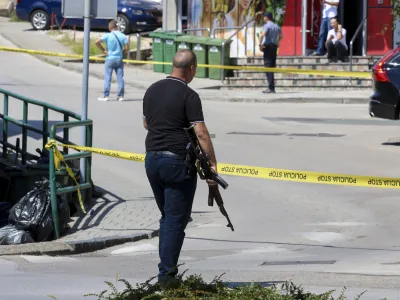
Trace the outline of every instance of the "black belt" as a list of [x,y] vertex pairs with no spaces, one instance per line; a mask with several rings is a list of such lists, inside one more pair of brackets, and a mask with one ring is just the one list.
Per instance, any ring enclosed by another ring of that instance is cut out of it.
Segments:
[[148,154],[155,156],[173,157],[184,159],[186,158],[186,157],[179,155],[169,151],[149,151],[145,153]]

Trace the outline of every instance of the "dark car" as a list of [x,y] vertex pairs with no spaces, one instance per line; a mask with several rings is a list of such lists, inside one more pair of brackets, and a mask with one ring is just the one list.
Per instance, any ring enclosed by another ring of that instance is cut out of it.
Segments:
[[[139,31],[152,31],[162,26],[162,8],[160,2],[148,0],[118,0],[118,13],[117,18],[119,30],[127,34]],[[48,30],[52,24],[64,27],[69,26],[83,27],[83,18],[70,18],[64,19],[61,12],[62,0],[17,0],[16,9],[16,14],[19,19],[31,22],[32,26],[35,30]],[[92,19],[91,24],[91,28],[96,29],[107,29],[110,20],[102,19]]]
[[372,69],[373,79],[373,88],[374,92],[372,96],[370,97],[369,112],[371,116],[384,119],[395,120],[399,120],[400,104],[400,46],[387,54],[374,64]]

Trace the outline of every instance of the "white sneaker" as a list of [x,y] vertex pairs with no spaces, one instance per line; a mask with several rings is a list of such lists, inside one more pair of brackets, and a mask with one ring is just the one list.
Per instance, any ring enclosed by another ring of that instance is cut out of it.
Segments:
[[123,96],[122,98],[121,96],[116,99],[119,101],[124,101],[125,100]]
[[97,99],[100,101],[107,101],[110,99],[108,97],[104,96],[100,97]]

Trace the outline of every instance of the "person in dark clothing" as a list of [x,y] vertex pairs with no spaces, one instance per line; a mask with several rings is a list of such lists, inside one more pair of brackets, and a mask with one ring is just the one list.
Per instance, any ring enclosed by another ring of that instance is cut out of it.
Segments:
[[[276,66],[277,52],[280,40],[281,40],[282,36],[280,27],[272,21],[273,17],[271,12],[267,12],[264,14],[264,18],[265,24],[262,33],[260,37],[260,51],[263,51],[264,66],[270,68],[275,68]],[[269,84],[269,89],[262,93],[275,93],[274,72],[266,72],[266,76]]]
[[335,62],[338,60],[344,62],[346,55],[347,57],[347,52],[348,48],[346,40],[346,35],[347,31],[343,28],[341,24],[339,24],[337,18],[332,18],[331,23],[332,29],[328,33],[326,44],[326,47],[328,51],[328,62]]
[[[143,114],[144,118],[143,125],[148,131],[145,143],[146,149],[145,165],[146,173],[158,207],[161,213],[159,239],[159,253],[160,261],[159,266],[158,281],[162,283],[168,282],[175,277],[178,272],[178,262],[185,235],[185,230],[190,218],[197,185],[197,173],[189,173],[189,166],[186,157],[189,140],[184,128],[188,128],[192,124],[197,124],[194,128],[200,144],[205,152],[210,155],[210,164],[213,171],[217,174],[217,163],[211,139],[204,121],[201,101],[199,95],[187,85],[193,80],[196,73],[197,63],[196,55],[190,50],[179,50],[173,60],[173,69],[170,76],[151,85],[146,92],[143,101]],[[206,181],[211,185],[215,185],[215,181]]]

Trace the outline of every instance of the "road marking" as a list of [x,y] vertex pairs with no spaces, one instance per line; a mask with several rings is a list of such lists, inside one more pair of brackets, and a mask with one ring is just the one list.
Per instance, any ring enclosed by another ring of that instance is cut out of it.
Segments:
[[21,255],[20,257],[31,263],[50,263],[69,262],[79,262],[79,260],[77,259],[65,256],[60,256],[56,257],[50,256],[37,256]]
[[334,232],[303,232],[298,234],[302,235],[301,236],[309,240],[316,241],[320,243],[329,243],[335,241],[344,240],[345,238],[346,237],[342,234]]
[[139,252],[145,252],[157,250],[157,249],[158,248],[151,244],[140,244],[142,245],[138,245],[126,247],[115,250],[110,253],[113,255],[117,255],[134,253]]
[[244,254],[246,253],[248,254],[267,253],[273,253],[286,252],[291,251],[285,248],[273,246],[269,246],[271,247],[261,247],[259,248],[247,249],[240,252]]
[[370,225],[368,223],[360,222],[324,222],[320,223],[313,223],[307,224],[310,226],[366,226]]

